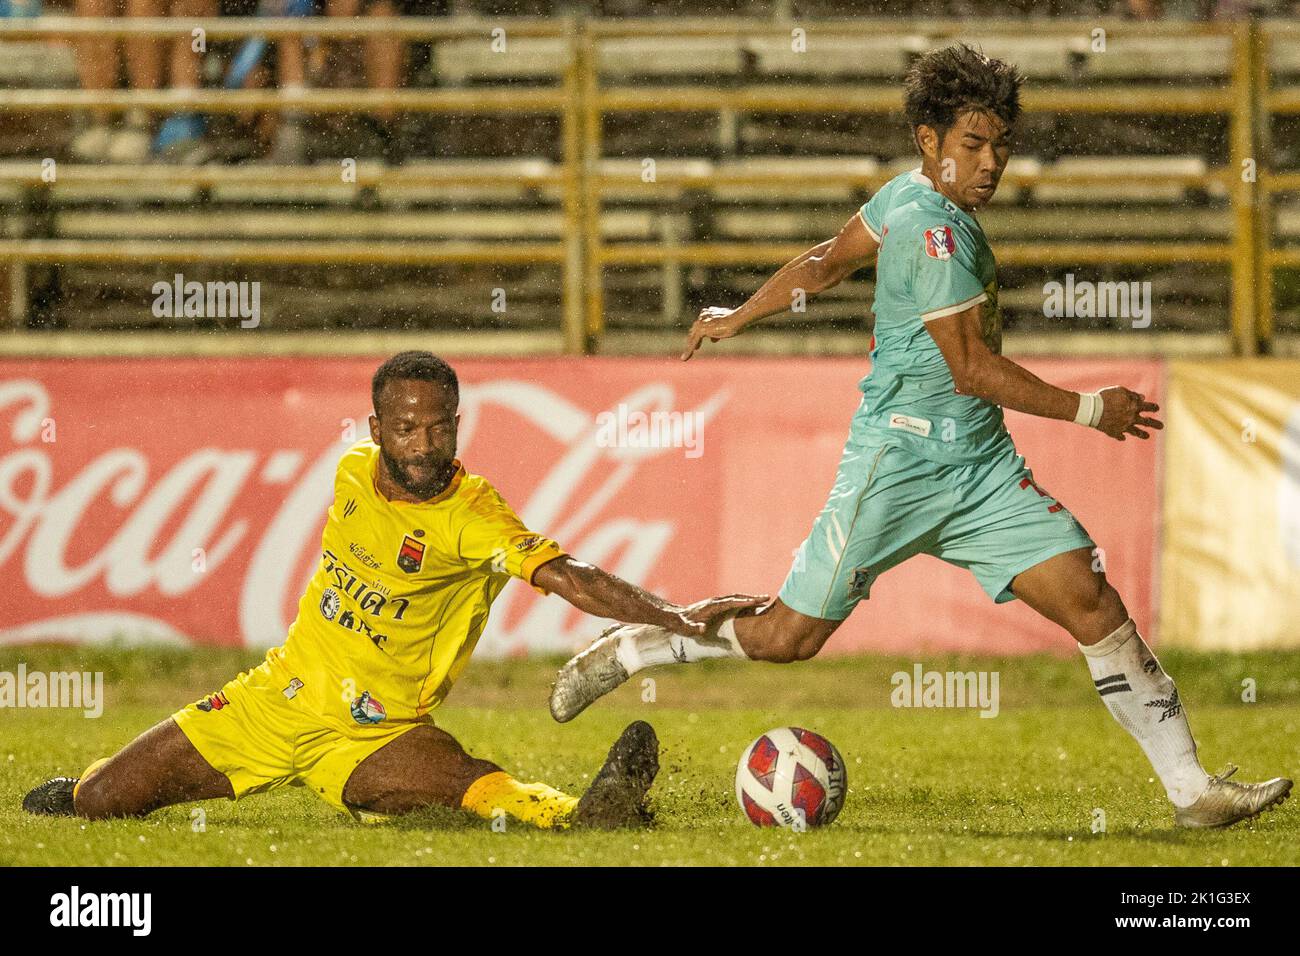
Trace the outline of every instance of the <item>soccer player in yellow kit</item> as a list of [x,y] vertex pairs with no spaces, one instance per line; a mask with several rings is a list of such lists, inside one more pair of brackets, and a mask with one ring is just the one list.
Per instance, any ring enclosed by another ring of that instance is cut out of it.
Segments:
[[565,553],[555,541],[528,530],[486,479],[467,472],[456,457],[459,387],[453,369],[430,352],[401,352],[378,368],[372,384],[371,440],[352,445],[341,458],[322,542],[322,556],[283,646],[270,649],[264,662],[153,727],[112,757],[96,761],[78,778],[57,777],[28,793],[23,806],[33,812],[91,818],[140,816],[169,804],[222,797],[235,799],[287,785],[308,786],[329,804],[366,821],[433,805],[456,806],[488,818],[498,811],[539,827],[635,825],[644,819],[644,798],[657,770],[657,741],[650,725],[639,721],[627,727],[581,800],[541,783],[522,783],[489,761],[473,758],[430,717],[468,664],[494,599],[512,575],[595,616],[662,625],[684,635],[700,635],[715,618],[767,599],[735,595],[679,607]]

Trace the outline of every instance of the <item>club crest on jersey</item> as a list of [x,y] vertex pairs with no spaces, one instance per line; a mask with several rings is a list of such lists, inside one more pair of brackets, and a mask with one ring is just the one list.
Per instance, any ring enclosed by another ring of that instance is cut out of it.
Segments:
[[397,563],[400,569],[409,574],[414,574],[420,570],[425,549],[425,545],[410,535],[405,535],[397,559]]
[[220,710],[230,704],[223,692],[219,692],[196,703],[198,710],[205,712],[211,712],[215,710]]
[[872,585],[879,574],[869,567],[860,567],[854,569],[847,588],[848,598],[868,598]]
[[323,617],[328,621],[332,621],[339,611],[341,604],[341,600],[339,594],[332,588],[326,588],[322,595],[320,603],[320,611]]
[[368,691],[363,691],[362,695],[351,702],[350,708],[352,716],[357,723],[364,725],[376,724],[383,721],[386,717],[386,709],[378,700],[373,698]]
[[956,250],[955,238],[950,227],[944,225],[926,229],[924,235],[925,249],[927,256],[943,261],[950,259]]

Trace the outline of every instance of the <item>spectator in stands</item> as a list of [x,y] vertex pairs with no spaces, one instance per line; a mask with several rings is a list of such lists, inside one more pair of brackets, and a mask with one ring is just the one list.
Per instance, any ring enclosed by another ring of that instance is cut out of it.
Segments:
[[[360,42],[363,77],[365,84],[374,90],[394,90],[403,85],[407,55],[405,43],[398,36],[368,37]],[[325,15],[333,17],[358,17],[392,18],[398,16],[446,16],[450,11],[450,0],[323,0]],[[316,84],[348,87],[363,78],[349,73],[349,56],[343,55],[344,45],[354,48],[359,44],[337,41],[318,45],[309,56],[308,74]],[[365,122],[382,142],[385,159],[400,160],[403,150],[393,126],[397,111],[391,108],[382,108],[372,112]]]
[[[70,150],[78,160],[108,160],[114,162],[140,162],[153,155],[181,161],[199,161],[202,150],[203,118],[197,113],[171,115],[153,138],[149,113],[131,108],[116,127],[111,125],[111,109],[93,108],[86,127],[75,138]],[[200,84],[200,54],[193,51],[191,33],[179,30],[176,39],[129,38],[122,41],[128,84],[134,90],[157,90],[163,87],[164,59],[169,67],[171,86],[178,89],[197,89]],[[100,37],[89,37],[77,43],[79,69],[84,90],[111,90],[117,86],[119,63],[117,41]],[[124,0],[126,17],[210,17],[215,14],[216,0]],[[104,17],[118,14],[120,0],[76,0],[76,12],[82,16]]]
[[[282,38],[273,44],[264,36],[254,35],[242,40],[227,66],[222,85],[228,89],[254,88],[270,85],[272,61],[279,89],[290,98],[306,89],[307,81],[304,50],[319,47],[319,41],[314,38]],[[273,139],[272,158],[279,162],[301,162],[305,156],[304,116],[298,109],[241,115],[241,121],[254,123],[259,140]],[[281,18],[290,17],[312,17],[319,15],[316,0],[222,0],[223,15]]]
[[[362,43],[365,82],[372,90],[395,90],[401,85],[405,55],[404,44],[398,37],[368,37]],[[332,17],[356,17],[360,15],[388,19],[398,16],[397,0],[324,0],[326,15]],[[337,55],[337,47],[322,44],[317,49],[312,62],[312,74],[323,78],[330,73],[327,63],[328,50]],[[384,128],[394,119],[395,110],[383,108],[372,115]],[[330,77],[338,86],[337,74]],[[387,138],[386,128],[379,131]]]
[[[394,37],[370,37],[363,40],[365,77],[368,84],[372,89],[393,90],[400,85],[404,56],[404,49],[401,39]],[[370,17],[389,18],[397,16],[398,10],[395,0],[325,0],[325,15],[332,17],[357,17],[363,15]],[[316,72],[322,72],[326,48],[323,44],[318,48],[320,59],[316,63]]]
[[[276,42],[272,53],[263,38],[247,40],[233,60],[224,82],[230,88],[265,85],[270,79],[269,60],[275,61],[274,76],[281,91],[291,94],[309,87],[354,87],[365,81],[374,89],[395,89],[400,85],[404,64],[403,41],[394,37],[371,37],[361,41],[331,40],[309,36],[302,39],[282,39]],[[399,14],[394,0],[256,0],[256,16],[310,16],[357,17],[361,15],[390,18]],[[308,139],[305,128],[309,117],[304,111],[291,109],[258,117],[258,138],[271,140],[270,159],[280,163],[300,163],[306,159]],[[427,16],[429,0],[404,0],[402,11]],[[394,117],[391,109],[376,112],[380,125],[370,124],[382,139],[389,139],[383,125]],[[359,49],[363,53],[362,62],[353,64],[351,53]]]

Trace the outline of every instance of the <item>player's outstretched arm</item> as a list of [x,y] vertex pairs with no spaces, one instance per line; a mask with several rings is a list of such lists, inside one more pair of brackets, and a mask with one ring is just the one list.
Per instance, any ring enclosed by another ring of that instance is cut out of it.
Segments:
[[688,360],[705,338],[715,341],[737,335],[747,326],[761,319],[790,309],[799,289],[805,295],[814,295],[834,286],[858,269],[873,261],[879,246],[866,227],[860,215],[856,213],[834,238],[824,241],[786,264],[741,306],[735,309],[706,307],[691,328],[682,360]]
[[1160,410],[1157,404],[1146,401],[1143,395],[1118,386],[1109,387],[1098,392],[1081,394],[1050,385],[1012,361],[991,351],[982,337],[980,314],[984,304],[978,304],[962,312],[927,321],[926,326],[948,365],[958,393],[974,396],[1004,407],[1036,416],[1075,422],[1097,428],[1111,437],[1123,441],[1128,434],[1145,440],[1150,435],[1145,429],[1163,429],[1163,423],[1147,414]]
[[673,604],[597,567],[563,555],[539,566],[531,577],[534,585],[556,594],[586,613],[627,623],[640,623],[658,625],[677,634],[691,636],[703,634],[709,624],[722,615],[741,609],[763,605],[771,599],[767,596],[732,595],[707,599],[685,607]]

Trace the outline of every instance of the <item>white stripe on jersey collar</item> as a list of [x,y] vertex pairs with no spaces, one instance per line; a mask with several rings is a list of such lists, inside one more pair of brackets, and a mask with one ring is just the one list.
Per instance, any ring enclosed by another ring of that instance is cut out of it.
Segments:
[[960,209],[945,195],[936,187],[931,179],[922,173],[920,168],[910,171],[911,178],[914,182],[928,187],[938,194],[938,198],[945,208],[953,212],[961,222],[963,217],[978,225],[978,221],[973,214]]

